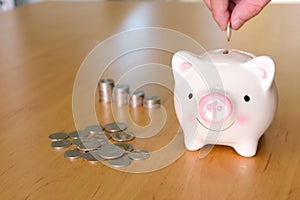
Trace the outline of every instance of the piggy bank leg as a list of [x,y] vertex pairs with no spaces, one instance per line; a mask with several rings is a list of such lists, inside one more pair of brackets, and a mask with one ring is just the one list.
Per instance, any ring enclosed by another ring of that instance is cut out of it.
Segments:
[[236,145],[233,145],[233,147],[238,154],[245,157],[251,157],[255,155],[257,150],[258,141],[254,141],[250,142],[240,143]]
[[198,140],[197,142],[197,140],[191,141],[187,139],[185,139],[185,146],[187,149],[187,150],[191,151],[195,151],[200,149],[204,146],[207,144],[203,142]]

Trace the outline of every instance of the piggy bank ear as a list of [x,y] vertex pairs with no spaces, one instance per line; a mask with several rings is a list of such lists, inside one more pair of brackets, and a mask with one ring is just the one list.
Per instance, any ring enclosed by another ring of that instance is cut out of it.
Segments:
[[179,51],[173,55],[172,61],[172,65],[173,71],[179,73],[179,74],[183,74],[183,73],[191,68],[192,68],[192,63],[194,59],[195,59],[193,54],[189,52],[185,51]]
[[275,65],[273,61],[270,57],[266,56],[259,56],[261,57],[257,57],[245,63],[244,62],[244,67],[248,70],[255,74],[259,79],[261,83],[264,90],[267,91],[270,87],[271,86],[274,79],[275,73]]

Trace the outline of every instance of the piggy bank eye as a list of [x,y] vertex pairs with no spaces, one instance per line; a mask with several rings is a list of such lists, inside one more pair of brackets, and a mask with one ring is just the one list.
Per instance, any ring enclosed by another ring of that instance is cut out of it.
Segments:
[[189,93],[188,98],[191,99],[193,98],[193,94],[191,93]]
[[244,96],[244,101],[247,102],[249,102],[250,101],[250,97],[247,95]]

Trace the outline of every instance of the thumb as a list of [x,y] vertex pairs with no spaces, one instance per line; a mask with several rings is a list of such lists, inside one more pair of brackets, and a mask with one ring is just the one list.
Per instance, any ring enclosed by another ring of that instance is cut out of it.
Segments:
[[258,14],[270,1],[271,0],[242,0],[238,2],[232,11],[231,16],[231,27],[236,30],[240,28],[244,23]]

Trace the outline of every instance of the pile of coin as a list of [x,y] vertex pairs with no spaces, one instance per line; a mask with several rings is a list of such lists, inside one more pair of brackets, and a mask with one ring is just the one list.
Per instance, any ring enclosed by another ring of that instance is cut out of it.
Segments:
[[128,104],[132,107],[136,107],[143,106],[148,109],[152,109],[159,108],[160,106],[160,97],[156,96],[151,96],[145,97],[145,93],[143,91],[137,90],[130,94],[130,90],[129,85],[125,84],[120,84],[114,85],[114,81],[111,79],[102,79],[98,82],[99,94],[99,101],[101,102],[108,103],[112,102],[116,105],[118,106],[122,106]]
[[127,166],[134,160],[141,160],[149,158],[150,156],[149,152],[145,150],[134,150],[134,146],[127,142],[135,139],[135,134],[126,130],[128,126],[124,123],[119,122],[115,122],[104,125],[103,127],[98,125],[87,126],[84,130],[77,131],[73,131],[68,134],[63,132],[57,132],[49,135],[49,139],[52,140],[51,146],[56,149],[61,149],[69,147],[72,145],[76,148],[71,148],[64,152],[65,157],[71,160],[82,158],[90,163],[94,163],[107,161],[108,165],[115,167],[123,167]]

